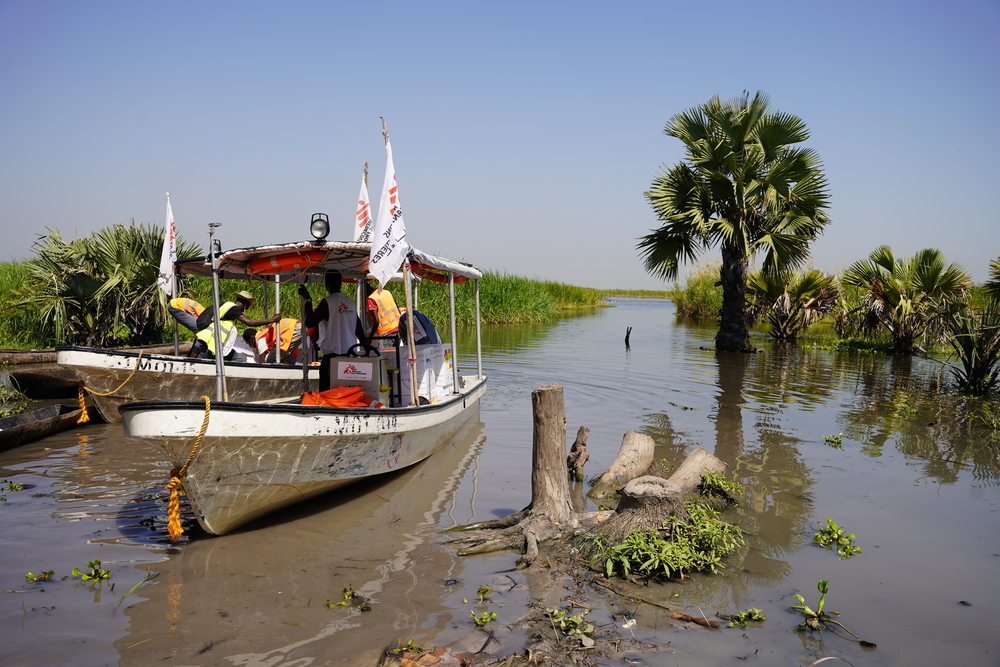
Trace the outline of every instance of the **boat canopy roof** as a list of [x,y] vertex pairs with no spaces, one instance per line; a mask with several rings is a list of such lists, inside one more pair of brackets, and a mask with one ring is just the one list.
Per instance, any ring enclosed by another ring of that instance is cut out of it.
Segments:
[[[313,274],[321,275],[328,270],[339,270],[346,279],[367,279],[371,243],[324,241],[302,241],[293,243],[233,249],[219,254],[218,261],[220,278],[233,279],[273,278],[277,275],[282,282]],[[411,247],[408,257],[413,273],[423,278],[447,282],[449,275],[454,275],[456,282],[482,278],[482,273],[472,265],[427,254]],[[211,276],[210,255],[178,260],[175,265],[178,273]]]

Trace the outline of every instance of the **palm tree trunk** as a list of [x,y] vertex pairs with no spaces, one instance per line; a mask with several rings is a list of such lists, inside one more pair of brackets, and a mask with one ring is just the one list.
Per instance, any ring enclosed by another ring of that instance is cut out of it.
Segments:
[[753,352],[755,350],[750,343],[747,327],[746,301],[745,297],[747,277],[747,261],[736,249],[722,245],[722,264],[720,268],[720,278],[723,296],[722,306],[720,314],[720,328],[716,338],[716,349],[720,351]]

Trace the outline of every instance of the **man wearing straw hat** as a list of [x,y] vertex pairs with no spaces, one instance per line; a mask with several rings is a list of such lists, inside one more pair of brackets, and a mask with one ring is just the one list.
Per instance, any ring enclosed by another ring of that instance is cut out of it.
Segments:
[[[234,296],[235,302],[227,302],[222,305],[219,311],[221,315],[221,325],[223,341],[222,348],[226,359],[230,359],[237,337],[235,322],[239,322],[247,326],[256,327],[277,323],[281,318],[280,312],[271,318],[262,320],[251,320],[245,316],[245,312],[251,308],[255,302],[255,298],[247,291],[239,291]],[[199,331],[196,336],[196,340],[188,356],[200,358],[214,358],[216,348],[214,338],[214,306],[209,306],[198,316],[197,323]]]

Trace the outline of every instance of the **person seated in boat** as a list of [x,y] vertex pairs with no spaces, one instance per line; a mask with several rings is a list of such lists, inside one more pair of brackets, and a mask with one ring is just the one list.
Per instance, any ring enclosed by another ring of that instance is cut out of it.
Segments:
[[194,333],[198,333],[197,318],[206,308],[198,302],[192,299],[184,297],[179,297],[170,300],[168,303],[168,311],[173,318],[180,324],[190,330]]
[[367,320],[369,336],[373,338],[397,333],[399,326],[400,317],[402,312],[397,306],[392,294],[387,290],[373,286],[366,281],[364,285],[367,301]]
[[341,292],[342,275],[339,271],[331,270],[326,272],[325,281],[328,294],[314,310],[308,289],[302,284],[299,288],[299,294],[304,300],[305,324],[307,328],[318,327],[318,345],[323,357],[320,367],[320,391],[330,389],[330,367],[333,357],[346,355],[351,348],[360,343],[368,346],[369,340],[363,327],[354,301]]
[[[224,303],[219,310],[221,316],[220,326],[223,339],[223,350],[224,358],[231,360],[234,346],[238,337],[236,330],[236,321],[250,327],[260,327],[280,321],[280,313],[271,318],[260,320],[253,320],[246,317],[245,312],[251,308],[255,302],[255,298],[249,293],[241,290],[234,295],[234,301]],[[194,358],[215,358],[216,348],[214,337],[214,306],[208,306],[199,316],[197,320],[198,330],[194,344],[188,356]]]
[[[425,314],[418,310],[414,310],[413,328],[414,332],[414,338],[417,345],[432,344],[437,344],[441,342],[434,326],[431,321]],[[408,315],[405,311],[400,318],[399,329],[402,344],[406,345],[408,337]]]
[[[282,318],[278,326],[280,345],[280,363],[293,364],[299,363],[302,328],[299,320],[292,318]],[[274,354],[275,326],[270,326],[261,330],[253,329],[244,330],[243,339],[253,350],[254,360],[258,363],[275,363]]]

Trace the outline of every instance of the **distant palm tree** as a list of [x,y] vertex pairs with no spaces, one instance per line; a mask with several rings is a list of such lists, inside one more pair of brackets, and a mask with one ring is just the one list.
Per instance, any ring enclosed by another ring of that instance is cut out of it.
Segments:
[[[65,242],[58,230],[52,229],[34,245],[36,257],[27,261],[29,284],[22,290],[18,305],[34,312],[53,341],[58,344],[80,344],[90,346],[108,346],[118,344],[137,345],[159,342],[167,316],[165,295],[157,286],[158,269],[164,234],[162,228],[143,224],[137,225],[133,221],[127,226],[121,224],[102,229],[86,238]],[[178,255],[182,257],[199,255],[199,246],[177,239]]]
[[923,249],[910,258],[897,260],[889,246],[881,246],[873,251],[867,259],[856,262],[845,271],[842,280],[844,285],[859,288],[861,292],[861,305],[849,314],[857,329],[867,333],[883,330],[893,338],[895,352],[910,354],[918,349],[918,340],[928,335],[934,336],[941,332],[944,323],[943,314],[949,306],[963,299],[972,283],[968,272],[959,264],[946,264],[943,253],[937,249]]
[[748,94],[724,102],[717,97],[672,117],[663,132],[684,142],[687,158],[655,179],[645,195],[663,226],[640,238],[638,246],[646,271],[666,280],[676,279],[680,261],[693,262],[701,252],[718,245],[721,252],[720,280],[724,295],[715,347],[725,351],[751,351],[745,293],[749,262],[760,252],[764,255],[763,270],[770,273],[799,266],[808,258],[809,245],[827,224],[828,191],[819,156],[812,150],[794,146],[810,137],[800,118],[772,110],[766,94],[758,91],[752,99]]
[[794,341],[798,334],[832,309],[838,300],[836,277],[814,269],[800,273],[787,271],[771,274],[760,271],[749,274],[747,284],[747,295],[753,316],[765,319],[771,326],[769,333],[775,340]]
[[983,287],[987,295],[993,300],[1000,301],[1000,257],[990,262],[989,269],[989,280],[984,283]]

